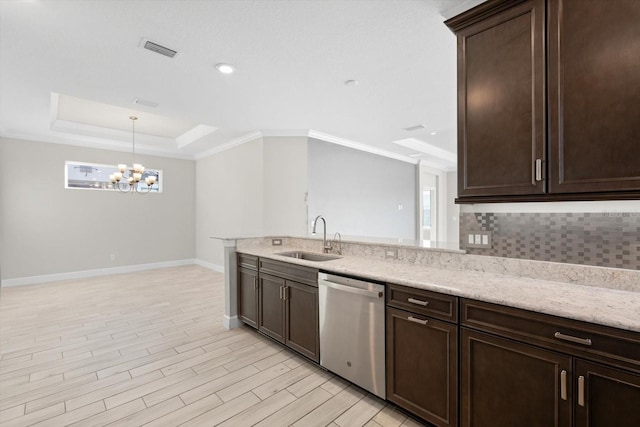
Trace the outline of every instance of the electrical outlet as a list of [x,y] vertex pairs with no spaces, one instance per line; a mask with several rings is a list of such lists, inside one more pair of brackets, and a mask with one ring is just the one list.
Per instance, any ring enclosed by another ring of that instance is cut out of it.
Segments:
[[396,248],[388,248],[386,249],[385,250],[385,259],[397,259],[398,257],[398,249]]
[[478,231],[480,232],[467,233],[467,248],[488,249],[492,247],[492,231]]
[[282,246],[282,239],[272,239],[272,246]]

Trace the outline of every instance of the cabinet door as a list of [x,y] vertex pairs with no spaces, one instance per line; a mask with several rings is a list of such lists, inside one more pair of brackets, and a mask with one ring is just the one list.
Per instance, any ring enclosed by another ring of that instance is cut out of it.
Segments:
[[286,281],[285,305],[286,309],[286,345],[314,361],[319,362],[319,353],[318,288],[312,286],[290,281]]
[[576,370],[574,383],[576,387],[575,399],[576,403],[576,427],[600,427],[614,425],[618,427],[635,427],[640,426],[640,375],[594,364],[578,359],[575,364]]
[[467,329],[461,327],[461,426],[470,427],[511,427],[516,426],[539,427],[570,427],[572,422],[571,357]]
[[628,190],[640,190],[640,119],[640,0],[587,1],[583,0],[549,0],[549,93],[550,191],[555,193],[580,192],[602,192]]
[[457,344],[458,340],[457,325],[444,322],[423,316],[387,307],[386,311],[387,327],[387,399],[408,410],[437,426],[457,426],[457,405],[458,383]]
[[261,273],[259,277],[259,293],[258,330],[263,333],[284,344],[284,301],[283,297],[285,280],[277,277]]
[[438,426],[458,426],[458,329],[457,325],[396,309],[387,307],[387,399],[405,409]]
[[238,316],[243,322],[255,328],[257,327],[258,305],[258,285],[257,280],[258,276],[257,271],[241,267],[238,270],[237,282]]
[[458,48],[458,152],[459,196],[527,195],[544,193],[544,170],[536,177],[536,160],[545,161],[545,52],[544,39],[545,29],[545,0],[531,0],[502,11],[467,27],[457,32]]

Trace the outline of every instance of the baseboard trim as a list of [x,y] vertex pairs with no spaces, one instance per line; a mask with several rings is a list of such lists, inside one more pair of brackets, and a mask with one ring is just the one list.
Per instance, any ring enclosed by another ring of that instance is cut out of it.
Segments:
[[224,266],[212,263],[199,259],[195,259],[195,264],[212,270],[217,272],[224,273]]
[[242,324],[242,323],[237,316],[231,316],[225,315],[224,317],[223,324],[226,329],[232,329],[239,328]]
[[0,286],[3,288],[8,287],[37,284],[85,278],[105,275],[129,273],[154,269],[196,264],[201,265],[194,259],[178,260],[116,267],[79,271],[63,273],[7,279],[2,280]]

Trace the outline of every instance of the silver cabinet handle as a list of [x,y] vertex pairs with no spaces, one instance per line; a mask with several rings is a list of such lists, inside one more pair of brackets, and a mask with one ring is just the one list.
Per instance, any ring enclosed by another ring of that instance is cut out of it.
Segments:
[[279,289],[279,298],[282,299],[283,299],[283,286],[280,286]]
[[567,374],[566,370],[562,370],[560,374],[561,384],[561,392],[560,390],[562,400],[567,400]]
[[536,159],[535,162],[535,180],[537,181],[541,181],[542,179],[542,159]]
[[284,288],[283,286],[283,300],[285,300],[285,302],[288,298],[288,294],[289,288],[285,286]]
[[560,332],[555,332],[554,336],[555,338],[567,341],[584,345],[591,346],[592,344],[592,340],[588,338],[581,338],[575,337],[568,335],[563,334]]
[[585,406],[584,393],[584,380],[585,382],[584,376],[579,376],[578,379],[578,405],[583,407]]
[[253,282],[254,280],[254,289],[257,290],[258,288],[258,282],[257,277],[254,277]]
[[408,300],[408,302],[419,305],[423,306],[427,306],[428,305],[428,301],[425,301],[416,299],[409,297]]
[[413,317],[414,316],[410,316],[406,319],[412,322],[421,324],[422,325],[426,325],[428,322],[428,320],[425,320]]

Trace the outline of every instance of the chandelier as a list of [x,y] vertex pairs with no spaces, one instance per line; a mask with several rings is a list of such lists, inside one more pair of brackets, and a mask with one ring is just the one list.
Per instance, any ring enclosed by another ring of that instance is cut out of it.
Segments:
[[145,170],[144,166],[138,163],[135,163],[135,122],[138,118],[134,115],[129,117],[132,122],[132,142],[133,148],[132,167],[128,170],[126,164],[118,164],[117,166],[119,171],[109,175],[113,188],[118,191],[124,193],[140,193],[145,194],[151,191],[152,187],[156,181],[156,175],[149,175],[145,177],[146,189],[140,189],[138,184],[142,180]]

